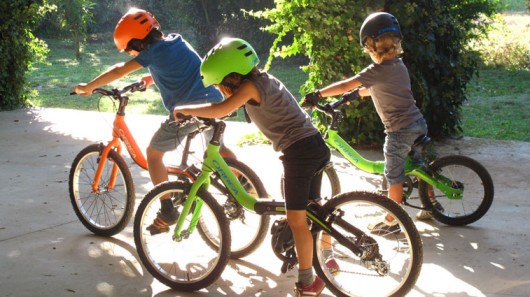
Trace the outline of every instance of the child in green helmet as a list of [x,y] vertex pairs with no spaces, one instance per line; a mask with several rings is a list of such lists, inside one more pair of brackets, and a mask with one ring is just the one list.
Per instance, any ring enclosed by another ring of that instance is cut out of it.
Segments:
[[[271,75],[256,68],[259,60],[252,46],[242,39],[228,38],[223,40],[210,51],[203,61],[201,67],[202,80],[205,86],[216,85],[227,99],[223,102],[206,105],[174,108],[175,118],[180,114],[210,118],[220,118],[244,106],[250,118],[271,142],[274,150],[282,152],[281,160],[284,168],[284,187],[287,221],[293,233],[298,260],[299,270],[295,291],[295,296],[317,296],[326,286],[321,279],[313,275],[312,265],[313,249],[313,239],[308,227],[305,209],[310,200],[318,200],[320,196],[320,189],[322,176],[315,173],[330,160],[330,152],[319,132],[313,125],[309,116],[299,105],[293,96],[281,82]],[[327,263],[329,269],[338,271],[338,266],[334,258],[330,257]],[[331,247],[328,243],[328,253],[331,254]]]

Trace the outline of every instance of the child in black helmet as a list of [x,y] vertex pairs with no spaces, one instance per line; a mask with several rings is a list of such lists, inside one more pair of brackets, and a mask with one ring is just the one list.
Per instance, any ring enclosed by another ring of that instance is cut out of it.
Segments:
[[[404,163],[413,143],[419,136],[428,134],[426,122],[413,97],[409,75],[407,68],[399,56],[402,52],[401,44],[402,36],[398,21],[393,15],[384,12],[370,14],[364,21],[360,30],[360,42],[365,52],[369,54],[374,63],[370,65],[354,76],[332,84],[305,96],[304,101],[314,104],[323,97],[334,96],[353,90],[348,96],[353,99],[363,96],[371,96],[377,112],[385,127],[386,136],[384,145],[385,167],[385,176],[390,184],[389,191],[389,197],[398,203],[402,202],[404,174]],[[373,232],[382,230],[399,232],[399,225],[388,215],[384,220],[370,226]],[[416,216],[421,219],[430,219],[430,214],[422,211]]]

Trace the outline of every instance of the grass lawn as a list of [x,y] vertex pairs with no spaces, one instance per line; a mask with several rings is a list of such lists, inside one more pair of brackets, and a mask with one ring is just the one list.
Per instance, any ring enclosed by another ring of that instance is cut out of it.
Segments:
[[530,71],[526,70],[511,70],[491,68],[481,69],[478,77],[474,79],[468,88],[468,101],[462,106],[464,135],[469,136],[502,140],[511,140],[530,141]]

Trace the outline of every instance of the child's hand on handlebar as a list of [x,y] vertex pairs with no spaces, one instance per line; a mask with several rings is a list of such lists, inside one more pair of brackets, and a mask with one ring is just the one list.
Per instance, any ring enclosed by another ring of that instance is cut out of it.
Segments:
[[309,109],[307,108],[312,108],[316,105],[317,105],[320,100],[322,97],[319,90],[317,90],[317,91],[306,94],[302,100],[301,105],[304,108]]
[[146,75],[142,77],[141,78],[140,80],[144,82],[145,86],[145,88],[148,88],[152,83],[153,85],[153,79],[151,75]]
[[87,84],[85,83],[80,83],[72,88],[72,93],[83,96],[88,96],[92,94],[93,89],[89,88]]
[[188,120],[192,118],[192,116],[190,115],[186,115],[183,111],[185,110],[179,110],[181,109],[174,108],[173,113],[174,118],[176,122],[183,122]]

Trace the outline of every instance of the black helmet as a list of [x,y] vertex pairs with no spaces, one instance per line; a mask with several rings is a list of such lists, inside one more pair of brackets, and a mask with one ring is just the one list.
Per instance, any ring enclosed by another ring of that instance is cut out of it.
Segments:
[[369,15],[365,20],[362,25],[360,31],[360,40],[361,46],[365,47],[365,42],[368,37],[375,39],[384,34],[392,34],[399,38],[403,38],[402,37],[400,26],[398,20],[392,15],[388,13],[384,12],[378,12]]

